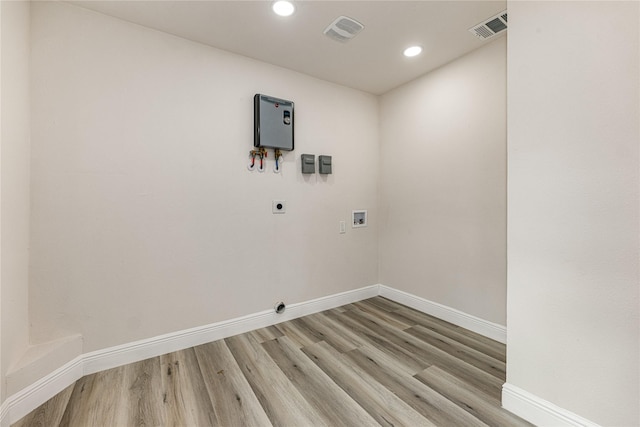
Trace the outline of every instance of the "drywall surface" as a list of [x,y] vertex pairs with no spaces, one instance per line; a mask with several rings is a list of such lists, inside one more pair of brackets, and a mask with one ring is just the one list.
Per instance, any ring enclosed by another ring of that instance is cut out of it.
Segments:
[[384,284],[499,324],[505,325],[506,303],[506,38],[501,38],[439,69],[382,96],[380,102],[381,133],[380,220],[380,282]]
[[[289,303],[304,301],[377,283],[377,234],[378,116],[376,97],[121,21],[63,3],[41,2],[32,5],[32,246],[30,302],[33,341],[41,342],[74,332],[83,334],[85,352],[266,310],[279,300]],[[266,173],[246,169],[253,142],[253,97],[257,92],[295,101],[295,151],[286,154],[281,174],[274,174],[271,150]],[[333,175],[303,175],[299,172],[301,153],[333,155]],[[339,234],[339,220],[349,221],[352,209],[369,209],[369,226]],[[287,214],[272,215],[272,200],[286,200]]]
[[29,89],[29,25],[30,13],[29,2],[4,2],[0,3],[1,14],[1,41],[0,102],[1,106],[0,167],[1,196],[0,225],[1,246],[0,251],[0,300],[1,376],[2,380],[0,400],[6,399],[6,382],[5,377],[12,364],[16,363],[28,345],[28,260],[29,230],[29,136],[30,132]]
[[508,89],[508,329],[507,382],[602,426],[639,426],[639,370],[640,366],[639,291],[639,145],[640,131],[639,4],[635,2],[525,2],[509,2]]

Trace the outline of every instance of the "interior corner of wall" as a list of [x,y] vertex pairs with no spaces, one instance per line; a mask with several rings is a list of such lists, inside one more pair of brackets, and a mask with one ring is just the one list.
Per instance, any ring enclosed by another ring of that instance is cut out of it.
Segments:
[[28,347],[18,362],[11,367],[7,373],[5,378],[7,395],[12,395],[28,387],[78,357],[82,355],[83,347],[83,336],[80,334],[73,334],[46,343],[34,345]]

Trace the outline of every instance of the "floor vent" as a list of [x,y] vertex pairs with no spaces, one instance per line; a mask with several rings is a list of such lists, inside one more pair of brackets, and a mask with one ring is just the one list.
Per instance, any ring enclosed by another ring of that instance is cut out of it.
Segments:
[[485,40],[493,37],[501,33],[507,29],[507,12],[506,10],[469,29],[469,31],[477,37]]
[[364,27],[361,23],[351,18],[344,16],[340,16],[334,21],[324,30],[324,34],[333,39],[340,42],[345,43],[357,35]]

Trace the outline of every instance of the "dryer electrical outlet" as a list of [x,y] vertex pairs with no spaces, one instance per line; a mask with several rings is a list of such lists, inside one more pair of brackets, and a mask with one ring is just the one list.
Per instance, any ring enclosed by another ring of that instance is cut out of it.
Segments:
[[294,102],[259,94],[254,95],[254,147],[269,148],[290,151],[294,149]]
[[275,214],[285,214],[286,212],[286,201],[282,200],[273,200],[272,203],[272,213]]

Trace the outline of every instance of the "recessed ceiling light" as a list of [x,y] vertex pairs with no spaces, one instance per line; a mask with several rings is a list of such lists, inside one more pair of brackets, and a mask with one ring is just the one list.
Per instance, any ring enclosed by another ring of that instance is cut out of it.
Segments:
[[272,8],[275,13],[280,16],[289,16],[293,14],[295,10],[294,4],[289,1],[285,0],[280,0],[273,3]]
[[406,48],[403,53],[405,57],[413,57],[419,55],[422,51],[423,50],[421,46],[412,46],[407,48]]

